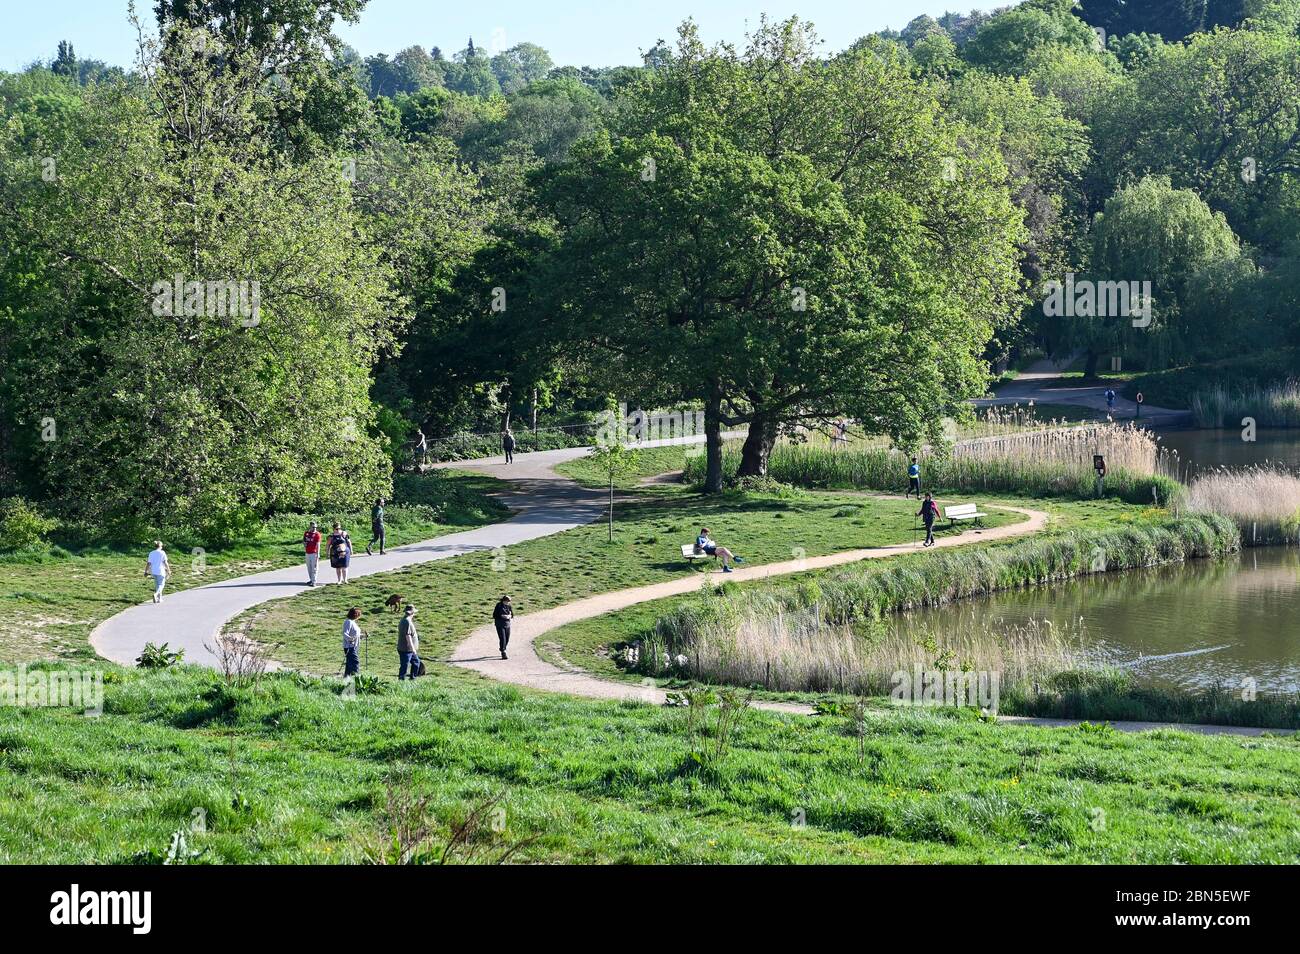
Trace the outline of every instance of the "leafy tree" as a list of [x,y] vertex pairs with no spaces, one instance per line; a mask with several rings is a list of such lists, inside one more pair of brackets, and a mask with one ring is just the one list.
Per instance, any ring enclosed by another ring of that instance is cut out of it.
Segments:
[[974,36],[963,48],[963,56],[968,62],[997,72],[1016,74],[1023,73],[1032,55],[1046,49],[1057,49],[1091,51],[1097,49],[1098,41],[1094,32],[1071,12],[1072,0],[1030,0],[1025,3],[995,16],[980,27]]
[[56,75],[75,78],[79,77],[76,57],[71,42],[66,41],[59,41],[57,55],[50,68]]
[[521,43],[493,57],[491,61],[491,67],[502,92],[509,94],[517,92],[532,83],[545,78],[554,67],[550,56],[544,48],[532,43]]
[[902,438],[937,432],[944,413],[985,386],[978,353],[1017,295],[1015,244],[1022,236],[999,159],[972,132],[945,123],[925,87],[912,80],[905,54],[877,44],[826,63],[812,53],[817,40],[807,25],[791,22],[761,25],[743,56],[725,47],[706,51],[690,24],[683,26],[672,65],[645,75],[618,101],[619,140],[597,137],[575,148],[573,161],[544,177],[542,198],[564,229],[562,245],[538,280],[559,299],[542,313],[563,317],[567,339],[601,353],[594,370],[620,389],[653,388],[663,401],[699,400],[705,407],[709,490],[721,488],[721,428],[749,423],[741,473],[762,473],[780,429],[848,411],[874,431]]

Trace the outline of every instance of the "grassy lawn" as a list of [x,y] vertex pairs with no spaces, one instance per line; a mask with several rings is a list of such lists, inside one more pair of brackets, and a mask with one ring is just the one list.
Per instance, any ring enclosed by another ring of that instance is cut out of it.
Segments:
[[342,699],[338,682],[283,674],[266,678],[259,690],[228,689],[214,673],[189,669],[129,674],[107,689],[106,715],[94,720],[52,709],[0,709],[0,862],[157,862],[201,808],[207,830],[188,835],[197,862],[362,862],[386,838],[387,782],[396,774],[434,820],[431,849],[440,851],[449,824],[492,795],[502,797],[504,831],[483,833],[485,858],[527,839],[514,860],[584,862],[1294,863],[1300,859],[1300,739],[1203,737],[1171,732],[1126,735],[1101,727],[1052,730],[983,723],[954,711],[898,711],[868,717],[860,740],[843,719],[748,712],[717,760],[692,756],[718,742],[712,724],[692,737],[681,709],[577,700],[485,685],[387,685],[381,694]]
[[[9,664],[42,659],[95,659],[87,640],[91,630],[101,621],[150,597],[152,586],[142,572],[148,545],[130,550],[105,547],[72,551],[58,549],[46,554],[13,554],[0,556],[0,663]],[[394,501],[387,514],[387,542],[391,547],[505,519],[509,510],[486,495],[500,488],[498,481],[477,474],[437,471],[421,477],[404,475],[398,479]],[[232,547],[204,551],[201,562],[188,547],[166,540],[174,570],[168,589],[184,589],[301,562],[301,536],[312,516],[275,518],[257,537]],[[369,514],[340,517],[360,549],[369,538]],[[325,528],[335,517],[324,515],[315,517]]]
[[[681,560],[680,544],[692,542],[701,525],[708,525],[716,539],[753,564],[897,543],[913,539],[915,502],[846,493],[811,493],[788,498],[751,494],[707,498],[677,487],[640,492],[636,501],[617,507],[614,543],[608,543],[606,527],[600,523],[512,546],[497,556],[487,552],[421,565],[376,578],[361,578],[344,587],[328,586],[251,610],[233,625],[253,621],[252,635],[265,642],[282,644],[278,656],[292,666],[319,673],[339,672],[342,665],[336,630],[349,606],[363,608],[362,628],[374,633],[379,672],[394,676],[396,618],[382,611],[388,596],[396,593],[419,607],[423,647],[430,661],[446,654],[469,630],[489,620],[492,607],[502,593],[509,593],[520,616],[599,593],[706,572]],[[992,526],[1023,520],[1019,514],[993,511],[987,523]]]

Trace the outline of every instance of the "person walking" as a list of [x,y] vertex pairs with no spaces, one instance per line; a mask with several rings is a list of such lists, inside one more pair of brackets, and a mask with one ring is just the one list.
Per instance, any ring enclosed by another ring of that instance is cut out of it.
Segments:
[[508,426],[504,431],[502,437],[502,445],[507,464],[513,463],[513,454],[516,442],[513,434]]
[[342,528],[340,523],[335,521],[328,541],[330,565],[336,570],[336,582],[341,585],[347,582],[347,576],[353,549],[349,534]]
[[503,595],[493,610],[493,618],[498,638],[500,655],[503,660],[508,659],[507,650],[510,639],[513,614],[513,607],[510,595]]
[[308,579],[308,585],[312,587],[316,586],[317,571],[319,559],[319,552],[322,536],[319,531],[317,522],[312,521],[308,529],[303,536],[303,542]]
[[372,555],[372,547],[376,541],[379,545],[380,555],[384,555],[385,551],[385,502],[384,498],[378,498],[372,508],[371,519],[371,530],[372,536],[366,547],[366,555]]
[[362,634],[357,620],[361,617],[361,609],[352,606],[347,612],[343,626],[342,642],[345,658],[344,679],[357,675],[360,669],[358,650]]
[[1108,388],[1105,392],[1105,397],[1108,409],[1108,412],[1113,413],[1115,407],[1116,397],[1116,391],[1112,388]]
[[156,604],[161,603],[164,589],[167,580],[171,573],[170,563],[161,541],[155,541],[155,549],[148,554],[146,561],[146,575],[152,576],[155,588],[151,601]]
[[426,435],[421,429],[417,427],[417,437],[415,451],[416,456],[417,470],[421,470],[428,465],[428,444]]
[[921,517],[926,530],[926,536],[923,546],[928,547],[935,545],[934,532],[934,524],[938,516],[938,506],[928,491],[916,516]]
[[398,625],[398,642],[397,647],[399,658],[399,682],[408,678],[414,680],[420,673],[422,663],[419,657],[419,638],[414,618],[417,611],[413,605],[408,604],[405,608],[404,615]]
[[910,497],[914,492],[919,500],[921,496],[921,473],[918,461],[916,457],[912,457],[911,462],[908,468],[909,488],[908,492],[906,496]]

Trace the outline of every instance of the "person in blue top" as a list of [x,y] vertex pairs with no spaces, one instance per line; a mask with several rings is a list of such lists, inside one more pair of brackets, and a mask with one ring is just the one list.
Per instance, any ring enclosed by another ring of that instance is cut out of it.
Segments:
[[1116,400],[1116,393],[1113,388],[1108,388],[1105,392],[1105,397],[1109,411],[1113,412]]
[[731,562],[743,563],[745,559],[735,556],[728,548],[717,545],[711,538],[709,528],[702,527],[695,544],[695,552],[717,557],[722,560],[723,572],[732,573]]
[[921,493],[920,472],[920,468],[916,457],[912,457],[911,462],[908,468],[909,486],[908,492],[906,496],[910,497],[914,492],[919,500]]

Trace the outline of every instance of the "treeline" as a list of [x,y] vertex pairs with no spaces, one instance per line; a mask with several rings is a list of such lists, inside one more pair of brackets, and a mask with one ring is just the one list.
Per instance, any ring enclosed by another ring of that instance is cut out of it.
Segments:
[[[739,473],[761,475],[780,432],[845,414],[904,444],[940,437],[941,423],[986,387],[989,366],[1027,349],[1123,356],[1126,368],[1155,368],[1298,344],[1300,1],[1140,5],[1031,0],[1007,11],[927,18],[830,52],[807,23],[763,21],[741,48],[705,45],[688,22],[672,44],[654,43],[640,66],[601,70],[558,65],[532,43],[489,54],[472,41],[451,57],[420,47],[364,59],[334,37],[334,23],[362,16],[365,0],[268,5],[240,0],[164,0],[142,30],[141,60],[131,71],[83,70],[69,43],[50,63],[0,78],[0,497],[21,495],[60,517],[134,539],[172,525],[230,537],[278,512],[351,505],[386,491],[417,425],[432,438],[519,422],[568,423],[618,399],[648,407],[688,404],[706,409],[709,489],[722,485],[721,431],[748,425]],[[1047,282],[1150,281],[1148,323],[1043,313]]]

